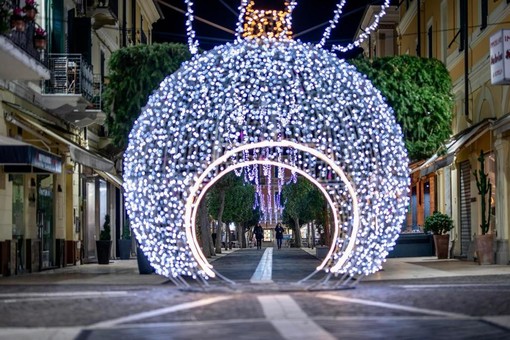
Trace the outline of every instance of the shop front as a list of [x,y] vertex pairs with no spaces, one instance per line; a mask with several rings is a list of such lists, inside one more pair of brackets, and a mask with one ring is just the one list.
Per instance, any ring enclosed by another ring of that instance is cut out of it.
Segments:
[[46,268],[50,268],[54,265],[55,251],[54,213],[57,209],[54,197],[56,178],[62,171],[62,161],[60,156],[18,139],[4,136],[0,136],[0,164],[2,174],[1,181],[3,208],[5,212],[0,220],[3,226],[0,241],[1,256],[0,261],[1,274],[5,276],[40,270]]

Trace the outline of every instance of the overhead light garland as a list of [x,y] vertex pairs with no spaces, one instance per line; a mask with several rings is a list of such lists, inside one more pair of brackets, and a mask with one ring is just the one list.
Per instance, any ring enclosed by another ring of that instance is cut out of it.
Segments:
[[385,258],[394,245],[407,210],[409,183],[408,162],[401,132],[392,112],[376,88],[354,68],[330,53],[313,45],[290,40],[251,39],[219,46],[184,63],[179,71],[165,79],[151,97],[131,131],[124,164],[126,206],[136,237],[158,274],[174,278],[185,276],[206,279],[216,275],[199,248],[195,232],[196,211],[207,187],[223,173],[262,164],[288,169],[305,176],[322,190],[335,217],[334,242],[327,257],[317,269],[339,274],[366,275],[379,270]]
[[[345,46],[341,45],[333,45],[331,50],[335,51],[346,52],[356,47],[359,47],[362,42],[369,37],[372,32],[378,27],[381,18],[386,14],[386,10],[390,4],[390,0],[386,0],[383,4],[379,13],[374,16],[374,20],[359,36],[355,41]],[[332,28],[336,27],[338,23],[341,16],[341,12],[343,5],[341,7],[341,4],[345,1],[343,0],[337,7],[334,18],[330,23],[330,26],[326,30],[323,39],[319,47],[322,47],[326,40],[329,39],[330,33]]]

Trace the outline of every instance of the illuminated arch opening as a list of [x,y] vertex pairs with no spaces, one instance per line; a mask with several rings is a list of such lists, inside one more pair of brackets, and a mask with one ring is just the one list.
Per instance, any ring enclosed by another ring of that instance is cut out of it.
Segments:
[[[195,184],[191,189],[186,204],[185,222],[186,234],[191,243],[191,250],[200,267],[211,277],[215,276],[211,266],[198,246],[198,241],[196,237],[195,223],[199,204],[209,189],[216,181],[227,173],[235,169],[242,168],[254,164],[265,164],[288,169],[296,172],[314,184],[321,192],[325,198],[333,214],[334,224],[333,235],[332,239],[334,240],[327,255],[320,265],[315,269],[318,271],[326,268],[327,271],[338,272],[350,255],[356,243],[356,237],[359,227],[359,213],[355,191],[342,169],[324,155],[313,149],[288,141],[282,141],[280,142],[266,142],[247,145],[237,148],[226,153],[211,164],[198,179]],[[280,162],[269,160],[257,160],[249,161],[223,166],[220,172],[215,175],[205,186],[203,183],[204,179],[211,173],[215,173],[218,167],[228,162],[235,154],[248,150],[269,147],[291,147],[298,150],[307,152],[327,163],[336,173],[341,179],[343,183],[348,189],[351,198],[352,212],[353,217],[352,226],[348,232],[352,235],[344,248],[338,248],[337,240],[340,233],[340,220],[338,212],[338,206],[339,202],[335,202],[325,188],[311,175],[301,168]],[[337,251],[337,259],[332,258],[335,251]]]

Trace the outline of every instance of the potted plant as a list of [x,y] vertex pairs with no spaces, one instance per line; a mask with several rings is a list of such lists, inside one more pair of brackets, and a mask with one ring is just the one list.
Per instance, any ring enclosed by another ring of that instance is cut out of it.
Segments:
[[119,256],[121,260],[126,260],[130,259],[131,253],[131,247],[132,245],[130,227],[129,221],[130,220],[126,219],[123,226],[122,234],[121,238],[118,242],[119,246]]
[[96,241],[96,248],[97,254],[98,264],[109,264],[111,248],[112,241],[111,240],[110,216],[106,213],[104,223],[102,229],[100,233],[100,239]]
[[26,25],[25,23],[23,10],[20,8],[16,7],[13,11],[13,13],[11,17],[11,25],[13,32],[24,32],[25,30]]
[[31,21],[35,20],[35,18],[38,12],[37,7],[38,5],[36,1],[32,0],[27,0],[25,1],[25,5],[23,8],[23,12],[25,13],[25,17],[27,21]]
[[449,236],[448,232],[453,228],[453,223],[452,219],[448,215],[435,211],[432,215],[427,217],[424,226],[424,230],[433,234],[436,256],[440,259],[448,259]]
[[12,1],[8,0],[0,0],[0,34],[1,34],[5,33],[11,29],[11,17],[13,13],[12,8]]
[[46,48],[46,35],[47,35],[46,31],[42,28],[41,27],[37,27],[34,34],[34,47],[39,50],[42,50]]
[[480,167],[478,171],[473,171],[476,181],[478,192],[480,196],[481,222],[480,227],[481,231],[481,235],[477,235],[475,238],[475,244],[478,263],[481,265],[490,264],[494,264],[493,235],[489,234],[491,219],[491,206],[492,186],[489,176],[484,172],[485,166],[485,160],[483,150],[481,150],[478,160],[480,164]]

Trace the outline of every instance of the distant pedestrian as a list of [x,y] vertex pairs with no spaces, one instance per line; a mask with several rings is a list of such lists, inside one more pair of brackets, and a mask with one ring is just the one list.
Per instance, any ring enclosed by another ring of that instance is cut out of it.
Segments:
[[275,228],[276,237],[277,243],[277,248],[280,249],[281,249],[283,237],[284,229],[281,225],[282,224],[278,223]]
[[263,236],[263,230],[259,223],[254,229],[254,232],[253,230],[256,239],[257,249],[261,249],[262,242]]

